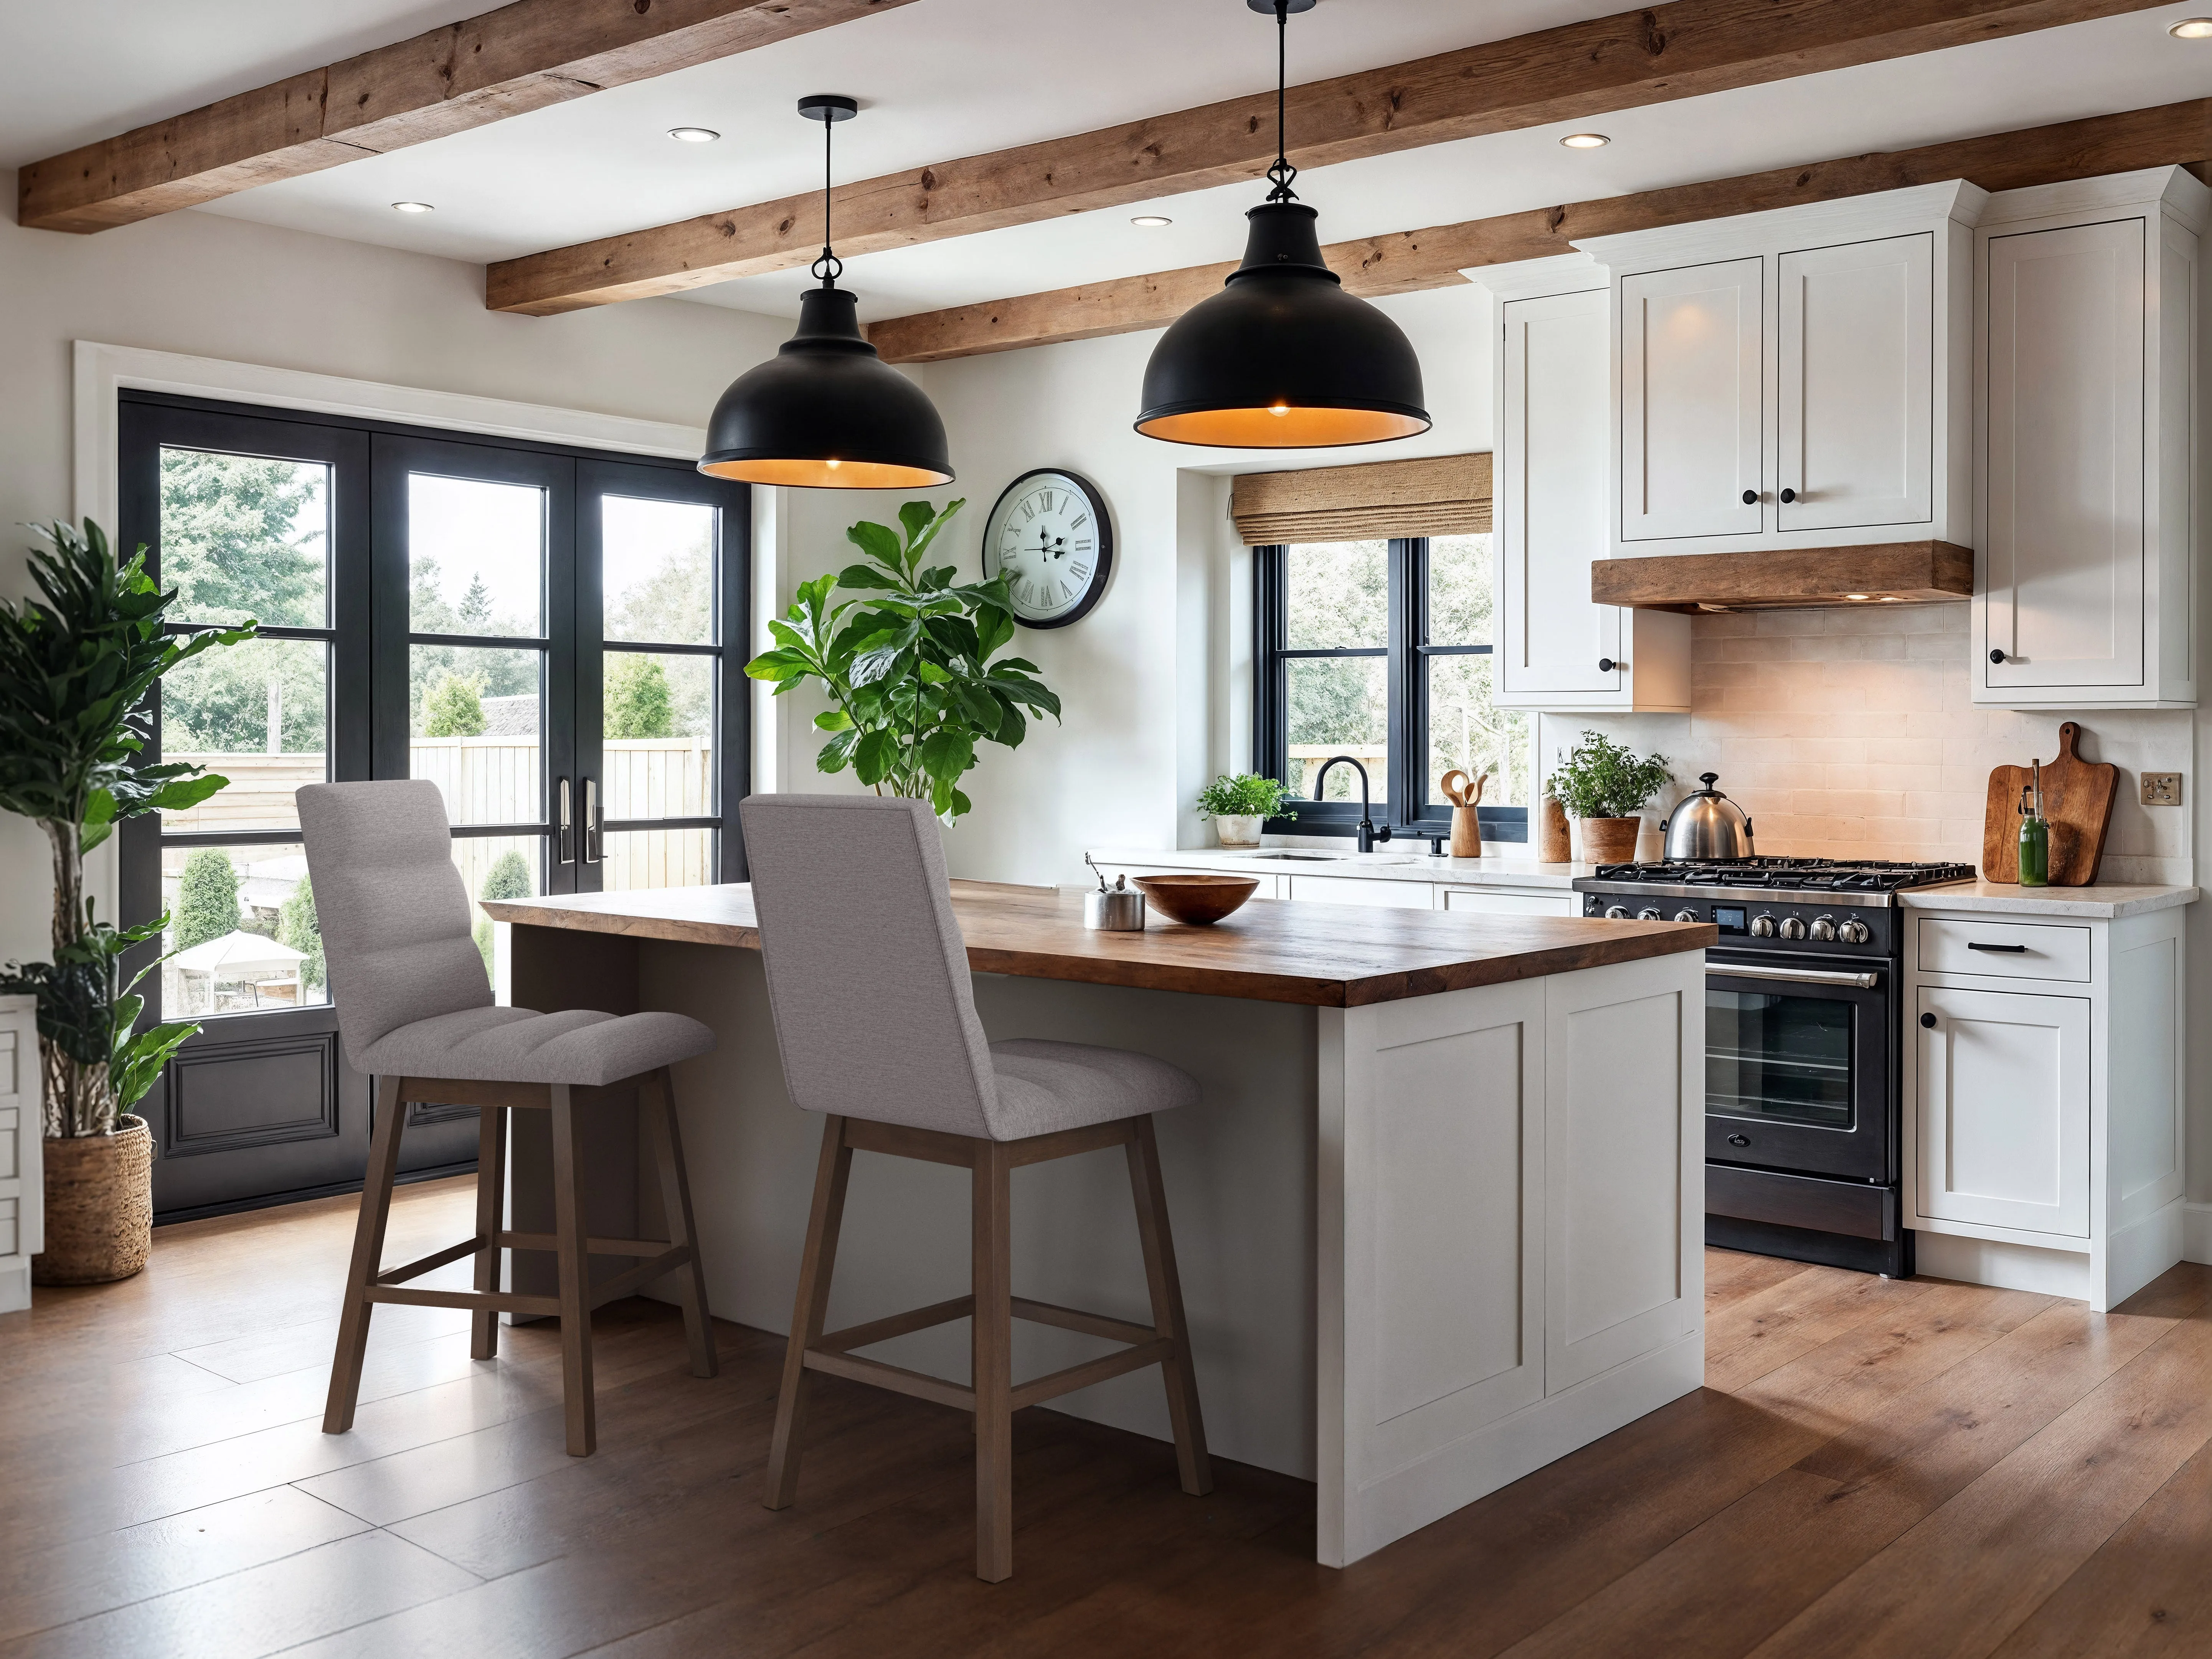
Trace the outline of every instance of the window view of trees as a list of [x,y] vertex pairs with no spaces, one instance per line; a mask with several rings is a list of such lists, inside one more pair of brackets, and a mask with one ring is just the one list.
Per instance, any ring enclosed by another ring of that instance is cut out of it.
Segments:
[[[1441,778],[1455,769],[1473,778],[1491,775],[1482,796],[1485,805],[1528,805],[1530,781],[1531,739],[1526,712],[1497,710],[1492,701],[1496,669],[1494,654],[1433,654],[1427,659],[1428,799],[1442,801]],[[1428,642],[1437,646],[1493,644],[1492,546],[1486,534],[1431,538],[1428,553]]]

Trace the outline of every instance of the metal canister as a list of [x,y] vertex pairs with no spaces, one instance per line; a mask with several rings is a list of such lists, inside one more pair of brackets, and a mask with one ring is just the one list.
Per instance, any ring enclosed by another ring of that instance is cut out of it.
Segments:
[[1127,885],[1126,876],[1117,876],[1114,887],[1085,894],[1085,927],[1096,931],[1143,931],[1146,927],[1146,908],[1145,894]]

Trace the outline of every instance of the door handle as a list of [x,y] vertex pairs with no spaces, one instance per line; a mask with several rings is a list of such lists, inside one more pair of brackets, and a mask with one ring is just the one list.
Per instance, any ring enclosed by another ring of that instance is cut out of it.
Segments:
[[1971,951],[1989,953],[2012,954],[2027,954],[2029,947],[2020,944],[1995,944],[1969,941],[1967,948]]
[[571,781],[564,775],[557,781],[556,825],[556,861],[564,865],[574,862]]
[[1610,657],[1600,657],[1597,665],[1598,671],[1601,673],[1610,673],[1623,665]]
[[595,779],[586,777],[582,781],[583,799],[583,862],[596,865],[601,861],[602,851],[601,823],[598,787]]
[[1785,487],[1779,492],[1779,500],[1785,504],[1792,503],[1798,499],[1798,493],[1793,489]]
[[1732,977],[1793,983],[1846,987],[1862,989],[1873,989],[1881,982],[1878,973],[1759,967],[1707,960],[1705,970],[1708,976]]
[[1743,491],[1741,499],[1744,505],[1755,505],[1760,498],[1758,490],[1747,489]]

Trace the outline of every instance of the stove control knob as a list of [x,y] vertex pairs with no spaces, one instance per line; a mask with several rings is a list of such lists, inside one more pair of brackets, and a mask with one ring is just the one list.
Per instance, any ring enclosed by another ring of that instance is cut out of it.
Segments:
[[1806,936],[1806,925],[1801,918],[1792,916],[1784,918],[1780,924],[1778,931],[1782,938],[1788,940],[1802,940]]
[[1619,904],[1608,905],[1604,913],[1606,920],[1626,920],[1630,914],[1625,906]]
[[1866,945],[1870,937],[1870,930],[1863,921],[1850,918],[1840,924],[1836,935],[1839,942],[1850,945]]
[[1832,941],[1836,938],[1837,928],[1832,919],[1823,916],[1815,919],[1810,925],[1808,937],[1813,941],[1824,943]]
[[1774,937],[1776,931],[1775,919],[1771,915],[1763,914],[1752,919],[1749,928],[1751,936],[1762,939]]
[[1692,908],[1685,908],[1675,912],[1673,920],[1677,922],[1694,922],[1699,920],[1697,912]]
[[1661,911],[1656,907],[1644,907],[1638,912],[1637,919],[1640,921],[1658,921],[1662,919]]

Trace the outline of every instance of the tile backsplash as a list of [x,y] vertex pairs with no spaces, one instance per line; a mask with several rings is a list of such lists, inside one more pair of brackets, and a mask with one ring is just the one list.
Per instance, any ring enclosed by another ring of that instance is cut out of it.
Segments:
[[1678,783],[1648,810],[1642,853],[1656,857],[1656,828],[1668,807],[1705,771],[1719,773],[1719,787],[1753,815],[1759,852],[1805,856],[1951,859],[1979,865],[1988,774],[1997,765],[2054,757],[2062,720],[2080,722],[2083,758],[2117,763],[2123,775],[2100,881],[2193,881],[2189,808],[2140,805],[2138,778],[2142,770],[2190,771],[2193,720],[2190,710],[2023,712],[1975,707],[1969,699],[1969,605],[1959,604],[1837,608],[1704,615],[1693,621],[1693,711],[1686,715],[1541,715],[1538,742],[1544,767],[1587,726],[1668,758]]

